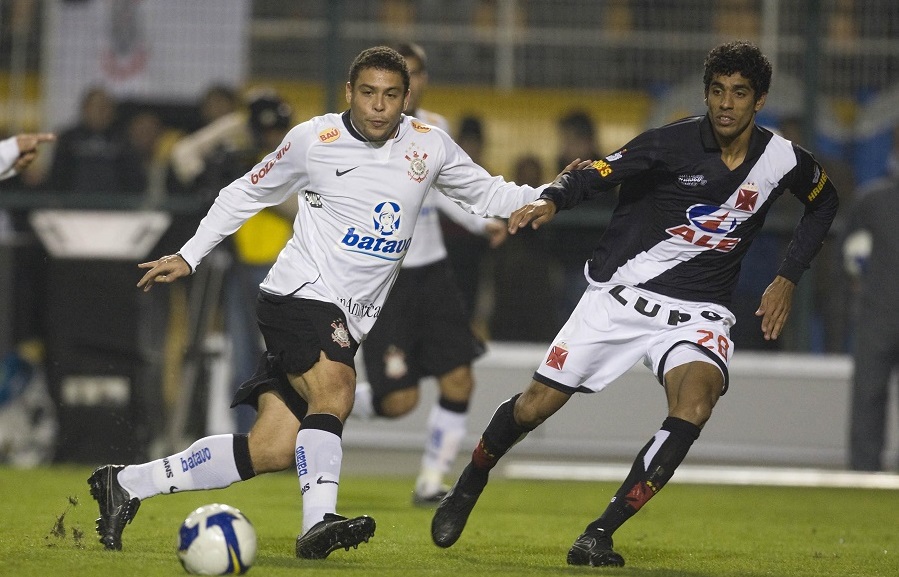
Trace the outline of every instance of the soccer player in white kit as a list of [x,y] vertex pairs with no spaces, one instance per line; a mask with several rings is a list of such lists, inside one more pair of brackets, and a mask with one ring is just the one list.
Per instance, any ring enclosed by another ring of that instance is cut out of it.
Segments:
[[599,392],[639,361],[651,369],[666,393],[669,413],[658,430],[637,455],[630,472],[600,517],[588,524],[567,553],[568,565],[623,566],[624,557],[613,549],[612,534],[668,482],[707,422],[718,399],[728,390],[728,365],[734,350],[728,333],[735,320],[728,308],[743,258],[772,204],[788,191],[806,206],[777,275],[765,291],[757,312],[765,339],[777,339],[789,315],[794,287],[823,243],[838,208],[837,192],[823,169],[809,152],[755,124],[755,115],[764,106],[771,81],[771,65],[757,47],[745,41],[718,45],[706,57],[704,79],[707,113],[643,132],[617,151],[586,168],[563,174],[532,204],[515,212],[509,219],[510,233],[529,223],[536,228],[581,201],[620,186],[618,205],[585,270],[589,285],[572,314],[553,341],[527,389],[498,406],[468,464],[432,519],[432,538],[439,547],[450,547],[457,541],[488,479],[489,472],[513,445],[560,409],[577,392]]
[[[472,332],[461,294],[452,271],[441,228],[440,214],[445,215],[470,232],[488,237],[491,247],[499,246],[507,237],[506,223],[498,219],[485,219],[464,210],[435,189],[431,189],[423,203],[413,233],[414,240],[405,257],[397,280],[377,322],[362,347],[367,382],[357,384],[353,415],[398,418],[414,410],[418,403],[420,380],[429,375],[436,378],[439,394],[428,415],[424,450],[412,497],[413,504],[425,507],[436,506],[446,493],[444,478],[454,463],[466,432],[468,410],[474,387],[474,379],[471,363],[485,351],[485,344]],[[445,117],[420,107],[427,82],[427,60],[425,51],[418,44],[404,43],[394,47],[405,59],[410,73],[409,115],[431,126],[450,132]]]
[[160,494],[225,487],[258,474],[296,467],[303,502],[302,527],[295,549],[300,558],[324,558],[337,549],[355,547],[373,536],[376,522],[366,515],[348,519],[336,513],[342,454],[341,439],[343,424],[353,405],[355,382],[354,353],[375,322],[407,252],[419,210],[432,186],[480,217],[504,217],[538,197],[541,189],[509,183],[476,165],[445,132],[402,115],[409,98],[409,71],[402,57],[393,48],[377,47],[361,51],[351,66],[345,94],[350,110],[312,118],[290,130],[278,148],[242,177],[223,188],[193,237],[176,254],[138,265],[147,271],[137,285],[144,290],[190,275],[212,249],[262,208],[280,204],[292,194],[300,198],[293,234],[260,287],[256,313],[268,352],[259,372],[236,393],[235,402],[257,406],[258,415],[249,435],[218,435],[202,438],[180,453],[139,465],[105,465],[95,470],[88,482],[101,511],[96,528],[106,549],[120,549],[123,527],[133,519],[142,500]]

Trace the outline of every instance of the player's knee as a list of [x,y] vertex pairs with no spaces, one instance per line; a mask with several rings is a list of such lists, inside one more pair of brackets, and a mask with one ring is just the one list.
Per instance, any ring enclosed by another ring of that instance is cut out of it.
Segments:
[[470,399],[474,386],[474,380],[470,365],[462,365],[439,377],[439,388],[443,397],[457,401],[466,401]]
[[250,433],[250,454],[253,467],[257,474],[287,470],[295,465],[294,459],[296,434],[270,436],[254,435]]
[[700,428],[710,419],[714,406],[714,400],[710,399],[701,399],[688,403],[680,403],[669,412],[669,416],[676,417],[692,423]]
[[571,395],[532,381],[531,386],[518,396],[515,402],[513,415],[517,423],[528,430],[532,430],[540,425],[566,403]]
[[378,416],[389,418],[398,418],[410,412],[417,406],[419,398],[419,393],[417,387],[413,387],[393,392],[373,400],[373,404],[375,412]]

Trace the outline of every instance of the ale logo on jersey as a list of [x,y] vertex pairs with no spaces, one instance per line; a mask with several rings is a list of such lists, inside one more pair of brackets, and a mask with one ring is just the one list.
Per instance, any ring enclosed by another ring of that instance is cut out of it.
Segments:
[[371,218],[375,235],[368,235],[354,227],[348,227],[344,236],[340,242],[341,248],[348,251],[366,254],[379,258],[396,261],[403,257],[411,242],[411,238],[398,238],[402,216],[402,208],[400,204],[391,200],[385,200],[375,205],[372,210]]
[[743,213],[732,208],[711,205],[697,204],[688,208],[686,215],[690,224],[684,224],[666,229],[667,233],[700,248],[717,250],[723,252],[730,252],[742,239],[725,236],[735,230],[745,217]]
[[688,209],[687,214],[689,221],[697,228],[705,232],[716,234],[727,234],[736,228],[739,223],[737,218],[731,209],[718,206],[706,205],[693,205]]

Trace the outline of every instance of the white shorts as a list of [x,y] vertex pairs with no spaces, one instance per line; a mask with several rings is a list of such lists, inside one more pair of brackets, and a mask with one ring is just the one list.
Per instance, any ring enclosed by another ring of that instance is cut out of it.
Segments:
[[733,315],[725,306],[684,301],[621,285],[596,285],[590,284],[573,312],[554,340],[534,375],[535,380],[564,392],[598,392],[640,361],[653,371],[661,384],[665,373],[675,367],[689,362],[700,361],[716,364],[724,378],[723,395],[728,385],[728,363],[733,353],[733,344],[729,337],[730,327],[736,322]]

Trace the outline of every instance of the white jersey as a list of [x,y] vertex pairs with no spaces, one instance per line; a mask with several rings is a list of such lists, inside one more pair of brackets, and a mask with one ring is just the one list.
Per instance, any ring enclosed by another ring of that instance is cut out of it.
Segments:
[[514,210],[537,199],[543,187],[520,186],[491,175],[476,163],[443,131],[402,115],[397,136],[383,143],[371,144],[350,125],[349,112],[314,117],[290,130],[279,147],[244,176],[222,189],[194,236],[181,248],[180,255],[194,268],[217,245],[261,209],[280,204],[292,194],[301,195],[293,234],[260,287],[268,293],[331,302],[344,309],[352,336],[361,342],[376,320],[411,243],[416,221],[429,190],[432,186],[472,213],[484,217],[508,217]]
[[17,137],[14,136],[0,141],[0,181],[16,175],[15,164],[20,154]]
[[[452,201],[432,188],[425,199],[413,232],[414,243],[411,244],[403,263],[403,268],[411,268],[425,266],[447,258],[448,254],[446,249],[439,217],[441,212],[473,234],[484,235],[488,221],[461,208]],[[424,123],[442,129],[449,134],[449,124],[443,116],[420,108],[413,116]]]

